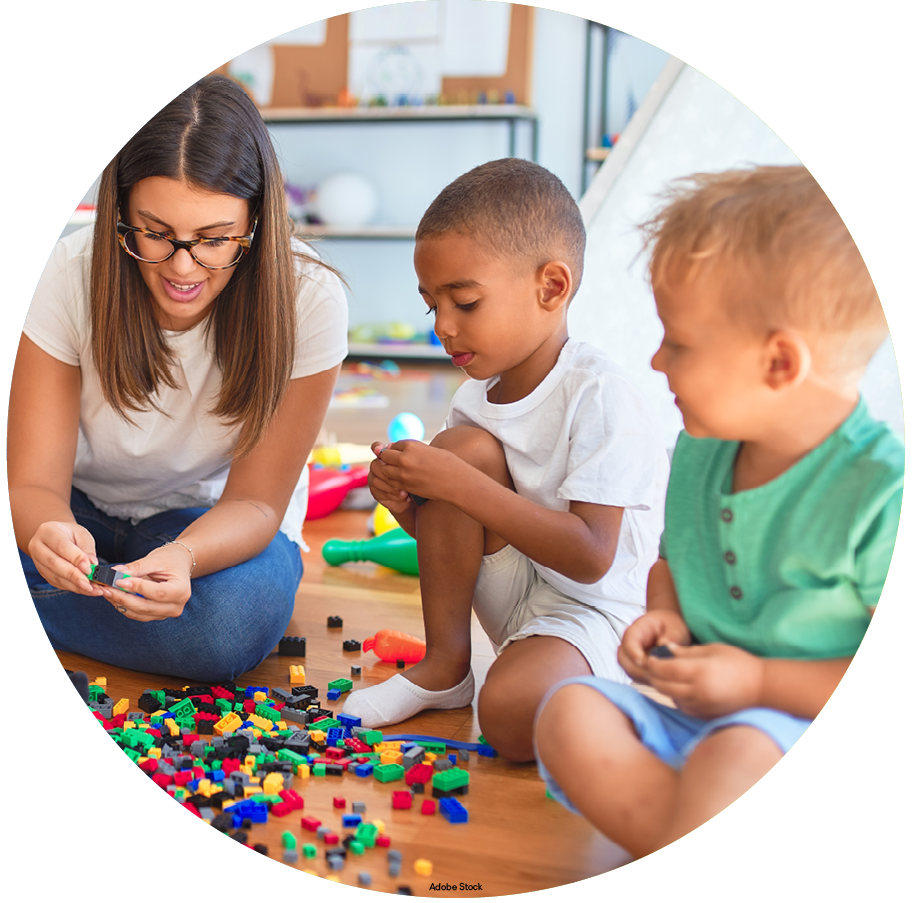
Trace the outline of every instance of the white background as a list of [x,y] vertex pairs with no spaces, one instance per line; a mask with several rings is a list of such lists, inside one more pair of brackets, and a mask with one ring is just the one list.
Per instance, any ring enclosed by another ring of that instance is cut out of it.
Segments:
[[[652,857],[569,889],[541,892],[548,899],[582,895],[617,900],[716,899],[889,899],[907,889],[910,807],[908,697],[903,676],[909,638],[909,528],[905,517],[882,604],[847,676],[826,708],[792,752],[755,789],[703,828]],[[890,320],[901,376],[908,383],[910,206],[907,47],[903,44],[910,16],[898,20],[900,4],[886,0],[851,3],[769,0],[761,5],[718,0],[652,0],[555,3],[550,8],[596,18],[663,48],[713,78],[761,117],[811,169],[844,217],[869,265]],[[164,891],[192,899],[316,893],[363,901],[367,892],[322,883],[230,843],[173,804],[86,717],[42,633],[21,578],[5,499],[0,550],[9,584],[0,651],[4,688],[3,787],[6,883],[16,897],[109,900]],[[224,0],[201,15],[175,8],[147,17],[147,6],[99,1],[91,4],[19,4],[3,35],[5,207],[1,242],[9,283],[0,335],[0,390],[7,398],[12,360],[28,301],[54,242],[83,192],[111,156],[153,113],[196,78],[255,44],[314,19],[351,10],[347,2],[287,2],[256,4]]]

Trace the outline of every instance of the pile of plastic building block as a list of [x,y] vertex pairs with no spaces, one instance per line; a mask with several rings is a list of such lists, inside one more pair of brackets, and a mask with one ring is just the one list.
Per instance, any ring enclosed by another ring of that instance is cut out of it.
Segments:
[[[367,820],[365,803],[357,801],[357,786],[347,782],[367,779],[391,785],[391,809],[411,808],[419,796],[422,815],[440,814],[451,824],[468,822],[468,812],[458,798],[468,793],[470,773],[465,769],[472,748],[482,755],[497,755],[485,744],[450,743],[457,753],[447,753],[448,742],[439,738],[385,738],[381,731],[361,728],[360,720],[322,708],[316,687],[304,684],[286,691],[256,686],[239,687],[234,682],[143,691],[134,709],[128,700],[108,697],[102,677],[88,685],[88,705],[106,732],[151,780],[188,810],[237,841],[268,856],[269,850],[262,844],[248,842],[252,826],[274,819],[287,819],[289,827],[281,835],[280,859],[315,874],[306,861],[317,859],[321,845],[331,881],[351,860],[376,861],[373,848],[387,848],[385,867],[391,877],[399,877],[403,856],[392,848],[382,820]],[[338,828],[305,813],[301,788],[314,789],[313,780],[332,775],[346,776],[346,783],[333,786],[351,788],[355,799],[349,806],[344,796],[333,796],[333,808],[341,810]],[[421,858],[413,865],[418,876],[430,875],[433,863]],[[333,695],[351,690],[351,681],[336,680],[328,688]],[[362,887],[372,884],[370,872],[358,869],[357,881]]]

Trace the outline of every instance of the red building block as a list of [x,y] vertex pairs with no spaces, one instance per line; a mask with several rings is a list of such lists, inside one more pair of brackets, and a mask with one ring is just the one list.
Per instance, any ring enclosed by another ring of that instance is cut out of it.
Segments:
[[310,831],[315,832],[321,824],[320,820],[313,817],[306,816],[308,817],[302,817],[301,822],[301,826]]
[[392,791],[392,805],[393,809],[410,809],[412,806],[412,794],[408,791],[400,791]]
[[378,847],[390,847],[391,842],[391,838],[387,835],[381,834],[376,837],[375,844]]
[[410,785],[415,783],[426,784],[431,782],[433,777],[434,772],[432,766],[423,764],[417,764],[408,770],[405,774],[404,778],[406,783]]
[[346,807],[346,800],[341,797],[333,797],[333,804],[334,808],[345,809]]
[[292,810],[303,809],[304,807],[304,800],[298,793],[291,789],[287,789],[279,792],[279,795],[283,802],[287,803]]
[[421,810],[421,814],[426,815],[430,815],[435,814],[436,810],[436,803],[431,799],[425,799],[422,803]]
[[330,846],[336,846],[339,842],[339,838],[338,834],[332,833],[327,832],[323,838],[325,843]]

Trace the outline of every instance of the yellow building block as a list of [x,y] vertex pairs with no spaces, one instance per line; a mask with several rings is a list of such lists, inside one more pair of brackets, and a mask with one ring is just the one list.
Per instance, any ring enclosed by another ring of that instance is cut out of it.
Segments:
[[256,691],[253,697],[254,701],[258,703],[264,701],[268,698],[266,693],[260,691]]
[[164,721],[164,726],[168,728],[171,736],[180,736],[180,729],[174,720],[169,718]]
[[153,747],[148,750],[147,758],[153,758],[160,759],[162,754],[161,749],[157,747]]
[[380,753],[380,760],[381,764],[401,764],[403,760],[403,755],[400,751],[386,749]]
[[105,677],[97,677],[92,683],[98,686],[105,687],[107,686],[107,682]]
[[129,710],[129,698],[121,698],[113,707],[112,711],[114,716],[116,716],[125,713]]
[[235,731],[241,727],[242,721],[238,714],[234,712],[229,712],[221,719],[214,724],[213,731],[215,735],[222,736],[223,734]]
[[290,665],[289,670],[290,681],[293,685],[297,683],[304,684],[305,682],[305,670],[303,666],[297,665]]
[[422,764],[432,765],[432,764],[438,757],[438,755],[434,753],[426,752]]
[[244,760],[244,766],[251,770],[256,768],[256,757],[253,755],[247,755]]
[[280,773],[274,772],[269,774],[263,779],[262,786],[263,792],[268,795],[277,795],[280,791],[284,789],[284,781],[283,777]]
[[385,834],[385,824],[382,820],[376,819],[372,823],[377,829],[379,834]]
[[424,859],[417,859],[414,864],[414,870],[417,875],[424,877],[429,877],[432,873],[433,869],[433,865],[431,861]]
[[273,722],[254,713],[247,714],[247,720],[251,722],[255,727],[263,731],[271,731],[273,727]]
[[402,741],[382,741],[374,745],[374,752],[381,753],[388,750],[400,751]]
[[300,764],[297,769],[296,773],[299,778],[309,778],[310,774],[310,766],[306,764]]
[[211,785],[211,781],[208,779],[200,779],[197,788],[197,793],[207,796],[211,796],[212,792]]
[[325,743],[326,735],[325,731],[319,730],[310,730],[310,736],[313,741],[318,744],[322,744]]
[[335,875],[329,875],[325,876],[326,880],[331,881],[337,883],[341,883],[339,877]]

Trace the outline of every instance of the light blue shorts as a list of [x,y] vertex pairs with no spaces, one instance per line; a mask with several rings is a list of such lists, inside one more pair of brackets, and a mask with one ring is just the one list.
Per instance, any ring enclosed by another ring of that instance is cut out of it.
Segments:
[[[679,770],[697,745],[712,733],[722,728],[735,725],[751,726],[768,735],[779,747],[783,754],[789,750],[804,732],[811,722],[774,709],[764,708],[750,708],[709,720],[693,717],[651,699],[630,686],[595,677],[570,678],[555,685],[543,699],[539,712],[556,690],[565,685],[575,683],[589,685],[600,692],[632,720],[633,726],[644,746],[672,768]],[[573,812],[577,812],[538,758],[539,772],[552,796]]]

